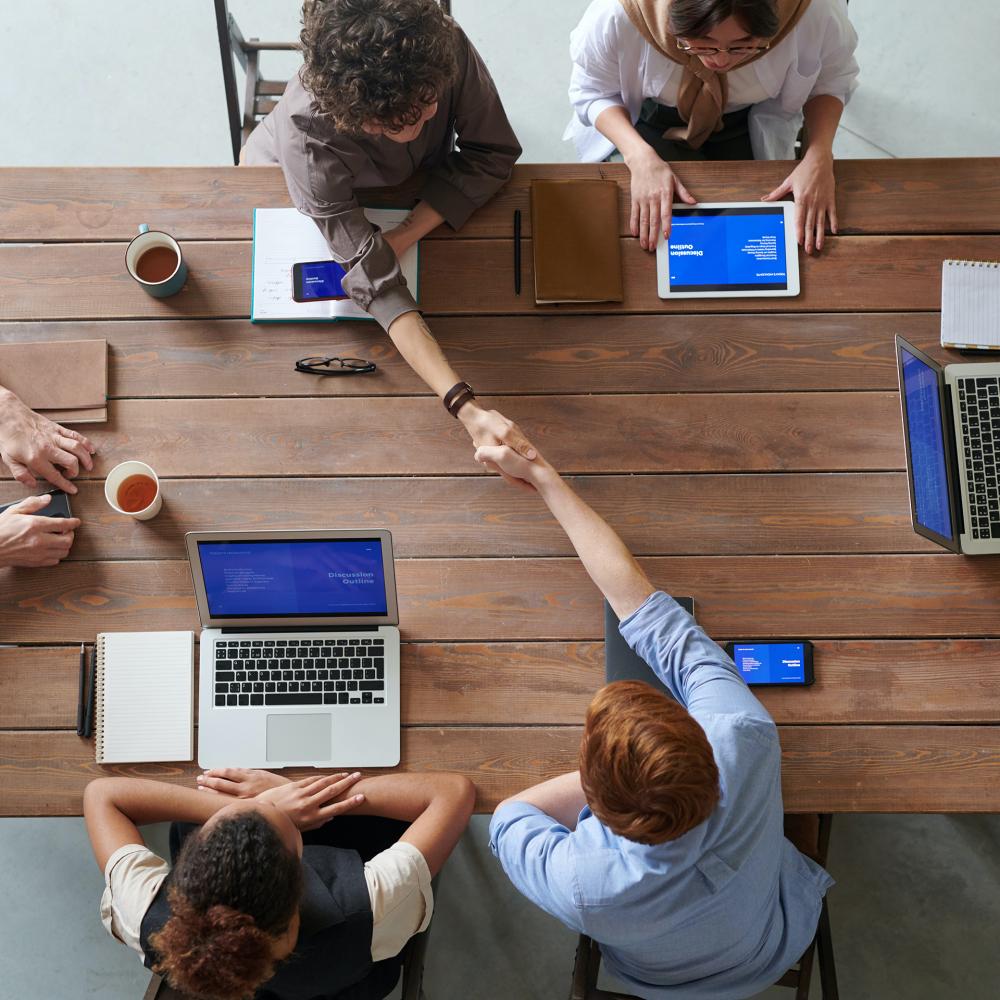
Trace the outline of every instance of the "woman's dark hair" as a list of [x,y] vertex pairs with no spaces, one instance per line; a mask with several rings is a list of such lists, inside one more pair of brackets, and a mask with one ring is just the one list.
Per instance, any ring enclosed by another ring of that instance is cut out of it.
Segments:
[[752,37],[771,38],[778,33],[779,21],[774,0],[671,0],[669,10],[669,26],[675,37],[688,38],[701,38],[707,36],[720,23],[730,17],[735,17]]
[[376,123],[393,129],[416,124],[426,106],[436,101],[457,72],[456,28],[435,0],[305,0],[301,38],[305,62],[301,77],[319,112],[344,133],[361,134],[365,123]]
[[303,883],[300,859],[287,848],[272,825],[256,811],[249,811],[221,820],[208,831],[189,835],[173,868],[168,896],[172,913],[163,928],[149,939],[159,959],[154,968],[178,990],[206,1000],[243,1000],[274,974],[273,939],[287,930],[300,902]]

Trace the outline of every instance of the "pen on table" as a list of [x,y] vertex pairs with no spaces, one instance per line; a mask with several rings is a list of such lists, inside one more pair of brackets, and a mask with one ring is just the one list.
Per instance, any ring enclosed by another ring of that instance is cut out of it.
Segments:
[[80,644],[78,705],[77,714],[77,735],[82,737],[84,729],[85,695],[86,679],[86,652],[85,643]]
[[514,288],[516,296],[521,294],[521,210],[514,210]]
[[84,720],[83,733],[83,737],[88,738],[92,735],[93,727],[94,701],[95,692],[96,648],[91,653],[90,669],[88,672],[88,680]]

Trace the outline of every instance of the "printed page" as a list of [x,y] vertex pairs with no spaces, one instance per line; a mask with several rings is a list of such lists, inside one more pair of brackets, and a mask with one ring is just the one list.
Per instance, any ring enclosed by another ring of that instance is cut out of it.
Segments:
[[[345,318],[372,319],[367,313],[349,300],[320,301],[311,303],[296,302],[293,297],[292,267],[294,263],[334,259],[327,244],[313,220],[292,208],[277,209],[256,209],[254,220],[253,291],[251,318],[255,320],[313,321]],[[365,209],[365,215],[375,224],[386,229],[394,227],[407,216],[408,211],[393,209]],[[417,286],[417,247],[412,247],[403,257],[401,266],[409,287],[415,290]]]
[[193,632],[108,633],[104,633],[103,722],[98,759],[107,763],[132,762],[186,761],[193,759]]

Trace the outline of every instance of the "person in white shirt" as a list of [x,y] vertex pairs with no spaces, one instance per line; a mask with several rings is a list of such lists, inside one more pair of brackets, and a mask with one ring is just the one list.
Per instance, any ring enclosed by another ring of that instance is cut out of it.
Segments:
[[[361,779],[360,773],[321,775],[295,781],[267,771],[224,768],[200,774],[197,789],[144,779],[99,777],[86,786],[83,809],[94,854],[106,877],[100,915],[108,933],[138,953],[144,965],[164,975],[176,990],[210,1000],[235,1000],[253,995],[271,1000],[334,996],[351,987],[364,997],[383,997],[393,990],[401,968],[400,952],[410,937],[428,927],[434,905],[430,879],[441,869],[466,826],[475,798],[475,788],[464,776],[449,773],[393,774]],[[137,825],[170,820],[172,866],[145,847]]]
[[572,138],[582,161],[599,162],[619,151],[631,174],[631,231],[645,250],[654,250],[661,230],[668,236],[673,200],[696,201],[666,161],[688,159],[793,159],[795,139],[804,117],[807,139],[804,156],[778,187],[763,196],[766,201],[795,196],[798,240],[808,253],[822,249],[826,229],[837,232],[832,144],[842,111],[857,83],[856,34],[847,16],[846,0],[593,0],[571,37],[572,73],[569,94],[575,113],[563,138]]

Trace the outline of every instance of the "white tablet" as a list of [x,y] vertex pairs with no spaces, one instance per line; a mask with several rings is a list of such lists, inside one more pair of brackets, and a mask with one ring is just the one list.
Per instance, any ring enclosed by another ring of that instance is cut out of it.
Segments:
[[797,245],[795,233],[793,202],[710,203],[673,206],[670,236],[665,240],[661,234],[657,248],[658,295],[662,298],[773,297],[798,295],[800,290]]

